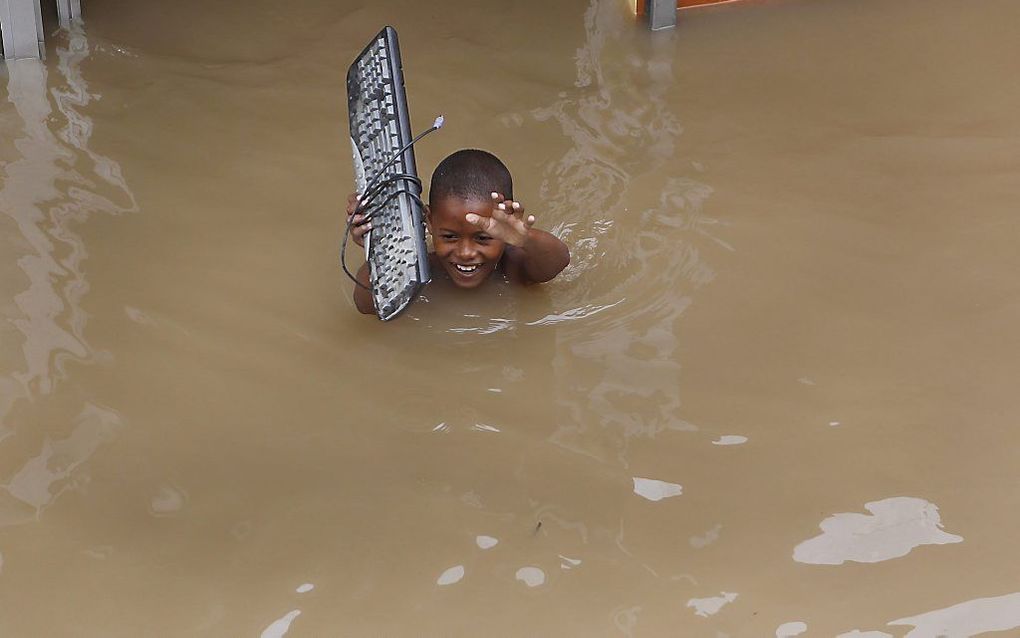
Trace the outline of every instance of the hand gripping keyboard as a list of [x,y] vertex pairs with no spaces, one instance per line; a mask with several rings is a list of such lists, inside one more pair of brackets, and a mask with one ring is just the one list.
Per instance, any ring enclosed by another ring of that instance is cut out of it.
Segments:
[[377,316],[383,320],[392,319],[410,304],[430,277],[423,221],[422,188],[417,177],[401,62],[396,31],[387,25],[368,45],[349,68],[347,75],[348,110],[357,188],[373,227],[365,239],[366,258],[369,264],[371,285]]

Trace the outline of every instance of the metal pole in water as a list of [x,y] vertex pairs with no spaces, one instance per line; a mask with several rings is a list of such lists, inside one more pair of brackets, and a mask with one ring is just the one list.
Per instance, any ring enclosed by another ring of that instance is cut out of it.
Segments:
[[677,5],[676,0],[648,0],[647,7],[648,7],[649,21],[651,30],[659,30],[672,28],[676,26],[677,22]]
[[[37,58],[45,58],[44,33],[40,0],[0,0],[0,40],[2,44],[0,59]],[[56,0],[60,28],[69,28],[72,22],[81,19],[81,0]]]
[[59,23],[61,28],[68,28],[71,22],[81,18],[81,7],[80,0],[56,0]]
[[7,59],[28,58],[42,58],[44,54],[43,28],[40,4],[39,0],[0,0],[0,38],[3,42],[3,58]]

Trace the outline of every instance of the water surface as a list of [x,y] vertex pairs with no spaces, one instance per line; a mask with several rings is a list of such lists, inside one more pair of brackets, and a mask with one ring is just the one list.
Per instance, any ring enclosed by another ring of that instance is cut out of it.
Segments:
[[[962,636],[1020,629],[1017,551],[1020,351],[1016,201],[1020,200],[1020,86],[1015,82],[1020,6],[1013,2],[769,0],[684,11],[676,31],[650,34],[615,0],[544,2],[177,2],[172,5],[93,0],[84,25],[49,38],[47,62],[15,62],[0,73],[0,613],[0,634],[15,636],[431,635],[646,636]],[[343,202],[352,182],[342,80],[351,58],[387,22],[399,30],[415,130],[443,113],[448,125],[416,149],[423,174],[458,147],[491,149],[510,165],[519,199],[572,248],[573,264],[553,283],[526,291],[494,286],[471,296],[433,289],[400,320],[386,324],[357,314],[336,261]]]

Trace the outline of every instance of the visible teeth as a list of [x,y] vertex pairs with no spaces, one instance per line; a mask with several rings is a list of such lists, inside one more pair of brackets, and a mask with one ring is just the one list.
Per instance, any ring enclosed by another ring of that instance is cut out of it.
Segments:
[[466,273],[470,273],[475,271],[478,267],[478,265],[473,265],[467,266],[459,264],[454,264],[457,269],[461,272]]

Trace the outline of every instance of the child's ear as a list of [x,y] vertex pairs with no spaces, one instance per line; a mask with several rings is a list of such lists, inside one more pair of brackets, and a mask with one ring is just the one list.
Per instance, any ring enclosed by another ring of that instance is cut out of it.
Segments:
[[424,210],[424,216],[426,225],[431,233],[432,220],[431,222],[431,213],[429,205],[426,204],[423,206]]

